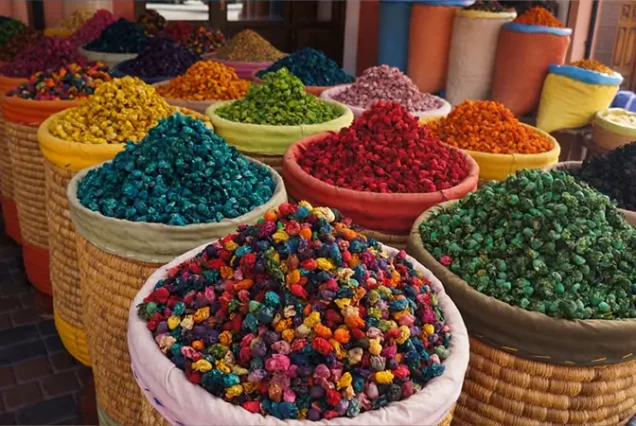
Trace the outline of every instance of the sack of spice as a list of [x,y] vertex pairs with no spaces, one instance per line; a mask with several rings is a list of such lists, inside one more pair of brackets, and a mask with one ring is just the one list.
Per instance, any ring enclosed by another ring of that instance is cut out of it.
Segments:
[[556,139],[543,131],[520,122],[511,111],[498,102],[490,101],[466,101],[459,105],[446,117],[427,123],[432,133],[443,142],[466,151],[479,164],[481,180],[501,180],[518,170],[545,167],[558,162],[560,147]]
[[43,33],[47,36],[56,36],[62,38],[69,38],[73,33],[84,25],[84,23],[93,17],[95,13],[85,10],[77,9],[61,21],[57,26],[45,29]]
[[592,139],[594,143],[594,147],[599,151],[609,151],[630,143],[636,139],[636,112],[632,112],[621,108],[610,108],[596,112],[592,123],[593,129]]
[[80,52],[90,60],[104,62],[113,67],[124,61],[134,58],[143,50],[149,39],[144,32],[144,29],[140,26],[121,17],[120,19],[104,28],[99,37],[80,48]]
[[[38,129],[38,140],[44,160],[47,217],[49,224],[49,242],[51,282],[55,295],[55,323],[64,344],[71,354],[85,364],[90,363],[83,322],[84,309],[81,301],[76,236],[69,217],[69,207],[66,195],[68,182],[80,170],[111,159],[122,150],[126,141],[139,141],[146,133],[149,128],[155,126],[159,120],[172,114],[174,110],[151,87],[131,76],[101,84],[92,96],[81,105],[56,114],[48,118]],[[100,389],[98,399],[104,399]]]
[[[204,423],[213,415],[219,424],[280,426],[287,423],[362,424],[449,424],[466,367],[468,344],[462,320],[437,279],[401,251],[380,244],[357,233],[337,211],[303,202],[298,205],[285,203],[266,213],[255,225],[242,227],[222,238],[186,253],[155,272],[140,290],[130,307],[128,340],[135,377],[154,407],[171,423]],[[241,258],[228,267],[224,258]],[[202,278],[196,282],[186,277],[194,275]],[[168,299],[175,301],[174,309],[167,306]],[[232,306],[246,306],[236,311]]]
[[617,92],[623,80],[623,76],[595,60],[585,59],[566,65],[550,65],[548,75],[543,85],[537,117],[537,127],[549,133],[563,129],[583,127],[592,121],[596,113],[609,107]]
[[98,38],[105,28],[116,21],[116,17],[106,9],[100,9],[69,37],[69,41],[78,47],[86,44]]
[[321,51],[311,48],[304,48],[278,60],[270,66],[262,70],[256,71],[253,76],[257,83],[262,82],[261,78],[267,73],[277,71],[282,68],[286,68],[294,75],[300,79],[305,86],[307,92],[318,96],[325,90],[332,86],[353,83],[355,78],[338,66],[336,62],[329,58]]
[[26,48],[11,62],[0,68],[0,74],[9,77],[17,77],[28,78],[32,75],[38,72],[53,68],[57,68],[66,64],[77,63],[83,66],[88,61],[85,57],[79,54],[75,46],[67,39],[63,39],[56,37],[45,37],[38,39],[37,43],[31,45]]
[[364,233],[394,246],[406,246],[406,238],[414,220],[425,210],[445,200],[461,198],[477,188],[479,169],[476,162],[464,152],[444,145],[400,105],[396,103],[377,102],[350,126],[342,129],[337,133],[324,133],[304,139],[290,146],[283,159],[283,174],[290,197],[296,200],[304,199],[314,204],[336,208],[364,229]]
[[[70,181],[67,192],[71,218],[77,233],[79,264],[86,331],[95,373],[98,403],[110,419],[120,424],[138,424],[142,397],[133,378],[126,340],[128,311],[133,297],[153,271],[179,254],[212,240],[223,237],[237,226],[254,223],[269,210],[287,199],[282,179],[270,168],[243,156],[217,136],[200,121],[179,113],[162,120],[137,144],[130,143],[111,161],[80,172]],[[104,341],[119,343],[102,350]],[[107,325],[103,319],[105,314],[112,319]]]
[[18,34],[14,37],[5,45],[0,50],[0,66],[3,66],[7,62],[13,61],[20,54],[29,46],[38,43],[43,36],[41,32],[28,28],[26,30]]
[[11,165],[9,169],[2,167],[2,180],[10,173],[14,189],[14,198],[17,205],[19,223],[22,239],[23,259],[26,273],[30,283],[44,293],[51,295],[52,291],[49,270],[49,235],[46,208],[44,160],[38,143],[37,134],[39,125],[54,113],[77,106],[80,102],[93,94],[96,87],[112,79],[111,71],[106,65],[82,66],[75,63],[35,74],[25,83],[9,91],[2,99],[2,113],[4,120],[6,139],[1,142],[7,144]]
[[[620,424],[636,414],[636,407],[630,402],[618,407],[613,396],[617,385],[630,394],[636,389],[630,378],[636,370],[633,355],[636,343],[624,337],[636,332],[635,286],[636,278],[636,229],[630,226],[608,198],[566,173],[557,171],[523,170],[501,182],[491,182],[465,198],[427,211],[415,222],[409,242],[409,253],[441,279],[444,287],[458,307],[467,325],[471,339],[471,355],[469,369],[456,412],[458,418],[465,421],[494,412],[508,413],[510,401],[537,408],[502,417],[501,424],[510,424],[513,418],[524,424],[554,423],[561,424]],[[553,409],[555,386],[579,390],[562,396],[559,409]],[[500,397],[480,401],[480,395],[496,391]],[[510,373],[504,380],[498,372],[503,367]],[[593,387],[586,387],[590,376],[597,378]],[[521,379],[541,375],[541,382]],[[519,393],[520,386],[529,391]]]
[[251,79],[255,71],[269,67],[273,62],[282,58],[285,54],[281,52],[266,40],[254,31],[247,29],[237,34],[211,56],[205,58],[216,60],[235,69],[238,76],[243,79]]
[[246,94],[250,86],[249,81],[240,79],[233,69],[215,61],[199,61],[190,66],[184,73],[167,82],[155,84],[157,91],[170,105],[184,107],[202,113],[213,103],[220,101],[224,101],[241,98]]
[[515,11],[503,7],[495,0],[480,1],[463,10],[457,11],[454,21],[448,64],[448,74],[445,92],[445,97],[451,105],[456,105],[466,100],[489,100],[495,63],[497,43],[502,26],[516,17]]
[[143,50],[136,58],[125,61],[116,66],[118,70],[128,75],[139,78],[150,85],[159,82],[164,81],[186,72],[189,67],[200,59],[199,55],[172,39],[167,37],[153,37],[146,44]]
[[337,131],[353,122],[353,114],[350,109],[343,105],[332,101],[325,101],[307,93],[301,81],[285,68],[265,75],[261,85],[252,85],[242,99],[214,104],[209,107],[205,114],[211,119],[217,133],[231,145],[235,146],[242,152],[269,164],[276,169],[280,169],[282,157],[289,145],[305,137],[327,131]]
[[21,33],[25,31],[27,28],[25,24],[18,20],[9,18],[1,22],[0,23],[0,47],[4,47],[8,43],[16,36]]
[[146,9],[142,14],[137,17],[136,23],[143,28],[144,32],[149,36],[155,36],[164,30],[166,23],[166,19],[160,13],[153,9]]
[[396,67],[390,67],[385,65],[368,68],[353,84],[340,86],[325,90],[321,95],[323,99],[336,101],[347,105],[353,112],[355,117],[359,117],[374,103],[378,101],[396,102],[404,106],[409,113],[417,117],[436,116],[445,116],[450,112],[451,108],[450,104],[441,98],[420,91],[410,78],[405,75]]
[[421,0],[414,3],[411,10],[408,47],[408,61],[407,74],[421,91],[425,93],[437,93],[443,91],[446,86],[449,56],[455,14],[461,8],[472,4],[475,0]]
[[504,24],[499,36],[492,87],[492,99],[501,102],[516,115],[520,116],[533,112],[538,106],[543,85],[548,73],[551,64],[562,65],[571,41],[572,30],[567,28],[545,9],[538,6],[530,9],[510,23]]

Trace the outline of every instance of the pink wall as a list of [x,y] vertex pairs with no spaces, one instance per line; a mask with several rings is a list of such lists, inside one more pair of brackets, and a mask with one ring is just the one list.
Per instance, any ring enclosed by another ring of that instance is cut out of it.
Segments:
[[0,3],[0,15],[8,16],[13,18],[18,19],[27,24],[28,24],[28,8],[26,0],[2,0]]

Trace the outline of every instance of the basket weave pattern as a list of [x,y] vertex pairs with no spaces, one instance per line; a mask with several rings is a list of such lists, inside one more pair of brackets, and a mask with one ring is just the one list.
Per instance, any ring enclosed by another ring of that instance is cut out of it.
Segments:
[[48,250],[48,226],[46,212],[44,166],[44,159],[40,150],[37,135],[37,127],[21,125],[13,122],[5,121],[5,132],[7,136],[8,146],[12,168],[14,191],[14,196],[17,205],[21,232],[24,243],[33,245],[42,249]]
[[462,392],[456,408],[454,425],[482,425],[486,426],[563,424],[582,425],[624,425],[636,412],[636,360],[616,365],[600,367],[567,367],[526,360],[488,346],[475,338],[471,338],[471,357]]
[[12,168],[11,160],[9,152],[8,141],[4,117],[2,113],[0,113],[0,191],[5,199],[14,199]]
[[141,426],[170,426],[171,424],[155,409],[142,392],[141,397],[142,397],[141,404]]
[[603,150],[612,150],[626,144],[632,142],[633,138],[628,135],[624,135],[610,131],[606,129],[599,125],[593,125],[593,140],[596,145]]
[[282,171],[283,156],[265,156],[252,153],[240,152],[244,155],[267,165],[273,168],[279,175]]
[[142,395],[132,373],[127,341],[128,312],[132,301],[149,276],[161,265],[135,261],[104,252],[89,242],[77,232],[76,236],[80,275],[85,329],[93,369],[98,405],[114,421],[127,425],[136,425],[140,423]]

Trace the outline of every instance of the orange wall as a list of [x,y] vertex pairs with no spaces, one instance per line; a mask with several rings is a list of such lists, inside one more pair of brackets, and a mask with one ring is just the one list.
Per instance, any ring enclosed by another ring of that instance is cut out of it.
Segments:
[[12,17],[18,19],[27,24],[29,24],[28,19],[28,8],[26,0],[0,0],[0,15]]
[[358,27],[358,35],[357,58],[356,66],[357,70],[356,75],[360,75],[366,69],[377,64],[378,51],[379,15],[379,4],[378,0],[362,0],[360,6],[360,11]]

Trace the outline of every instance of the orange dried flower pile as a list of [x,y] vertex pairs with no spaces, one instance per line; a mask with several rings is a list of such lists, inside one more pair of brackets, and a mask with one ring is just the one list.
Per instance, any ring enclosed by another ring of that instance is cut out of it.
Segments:
[[584,59],[582,60],[576,61],[569,64],[569,65],[588,70],[595,71],[601,73],[611,75],[615,72],[609,67],[605,65],[600,62],[593,59]]
[[200,101],[213,100],[231,100],[240,98],[244,96],[249,88],[250,82],[246,80],[241,80],[237,75],[234,69],[218,62],[210,61],[201,61],[191,65],[184,74],[173,79],[168,83],[157,88],[157,92],[162,96],[169,98]]
[[465,101],[459,105],[447,116],[428,125],[432,133],[444,142],[452,146],[471,151],[499,154],[536,154],[546,152],[552,149],[552,143],[546,138],[529,126],[522,125],[512,112],[501,103],[493,101]]
[[565,26],[557,19],[546,9],[539,6],[535,6],[527,11],[516,18],[513,22],[522,24],[544,26],[558,28],[565,28]]

